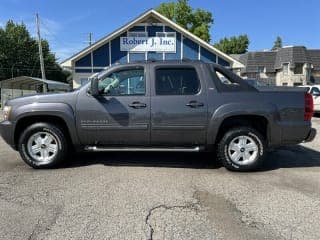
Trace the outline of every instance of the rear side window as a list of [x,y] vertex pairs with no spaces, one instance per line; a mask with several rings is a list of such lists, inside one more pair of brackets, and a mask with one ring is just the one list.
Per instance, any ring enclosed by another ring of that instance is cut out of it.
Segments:
[[215,70],[215,72],[218,78],[221,82],[222,83],[226,85],[239,85],[239,84],[231,80],[231,79],[221,72],[220,72],[217,70]]
[[156,95],[193,95],[198,93],[200,89],[200,85],[198,76],[196,70],[193,68],[157,68],[156,71]]

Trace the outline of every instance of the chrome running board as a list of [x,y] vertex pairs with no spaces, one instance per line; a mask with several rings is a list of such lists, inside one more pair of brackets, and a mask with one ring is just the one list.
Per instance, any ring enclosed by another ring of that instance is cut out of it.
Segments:
[[120,151],[131,152],[137,151],[142,152],[199,152],[204,149],[200,148],[199,146],[191,148],[150,148],[146,147],[142,148],[134,147],[104,147],[90,146],[86,146],[85,149],[85,151],[99,152],[116,152]]

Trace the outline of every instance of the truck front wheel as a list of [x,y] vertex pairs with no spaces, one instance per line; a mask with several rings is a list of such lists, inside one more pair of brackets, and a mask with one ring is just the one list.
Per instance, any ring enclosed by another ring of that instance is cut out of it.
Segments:
[[60,128],[52,124],[48,123],[35,123],[30,126],[24,130],[20,136],[18,144],[18,149],[23,160],[30,166],[34,168],[50,168],[56,166],[63,161],[66,156],[67,150],[67,142],[65,137],[63,133]]
[[265,155],[266,149],[266,145],[265,140],[261,134],[253,128],[247,127],[239,127],[237,128],[233,128],[226,132],[218,144],[217,149],[218,158],[222,163],[228,170],[237,171],[248,171],[257,169],[263,161]]

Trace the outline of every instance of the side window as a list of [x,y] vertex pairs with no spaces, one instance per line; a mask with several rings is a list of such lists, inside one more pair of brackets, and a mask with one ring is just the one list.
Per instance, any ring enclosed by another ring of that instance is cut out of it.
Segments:
[[311,91],[309,92],[313,95],[319,96],[320,95],[320,91],[319,88],[315,87],[312,87]]
[[221,82],[222,83],[226,85],[239,85],[239,84],[235,82],[230,79],[224,74],[220,72],[217,70],[215,70],[215,72],[218,78]]
[[100,94],[103,94],[111,96],[115,96],[136,95],[145,95],[145,76],[143,67],[136,69],[130,69],[122,70],[114,72],[107,76],[99,80],[99,86],[98,84]]
[[200,89],[200,84],[198,76],[196,70],[193,68],[157,68],[156,71],[156,95],[193,95],[198,93]]

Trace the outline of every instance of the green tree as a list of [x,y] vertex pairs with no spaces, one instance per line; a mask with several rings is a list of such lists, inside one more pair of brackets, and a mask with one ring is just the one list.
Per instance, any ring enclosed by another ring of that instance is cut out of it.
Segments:
[[234,36],[227,38],[226,37],[220,40],[218,43],[214,44],[214,47],[227,54],[242,54],[246,52],[247,52],[249,44],[249,39],[247,35],[246,34],[244,35],[239,35],[238,37]]
[[209,31],[211,26],[213,23],[213,17],[211,12],[200,9],[193,9],[189,4],[188,0],[178,0],[177,2],[173,2],[163,3],[156,9],[159,13],[172,20],[182,27],[204,40],[204,41],[209,42],[210,40],[210,35]]
[[280,48],[282,48],[283,44],[282,46],[282,38],[279,36],[277,36],[276,41],[275,39],[274,46],[273,45],[272,50],[276,50]]
[[[19,24],[15,23],[10,19],[3,28],[0,28],[0,80],[23,75],[37,77],[41,77],[40,65],[37,40],[32,37],[23,23]],[[42,44],[46,77],[53,80],[66,82],[67,75],[57,63],[55,55],[50,51],[49,44],[46,40],[42,40]]]

